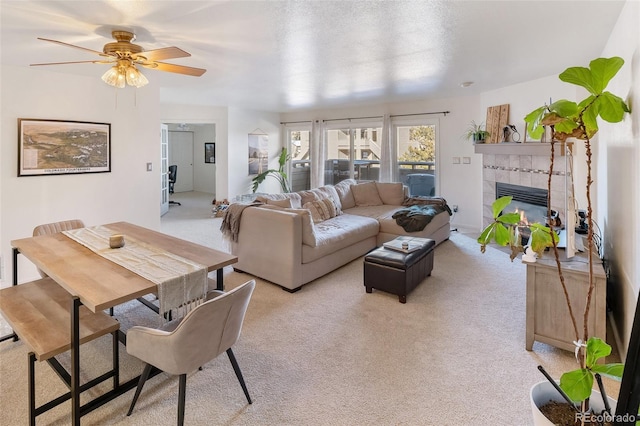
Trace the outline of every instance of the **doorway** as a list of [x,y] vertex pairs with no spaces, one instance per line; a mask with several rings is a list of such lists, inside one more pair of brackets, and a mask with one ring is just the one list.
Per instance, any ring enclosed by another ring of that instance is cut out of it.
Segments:
[[206,155],[206,147],[216,143],[216,124],[211,122],[206,123],[188,122],[180,122],[168,120],[161,120],[168,129],[167,134],[168,138],[167,151],[169,161],[166,166],[173,164],[177,165],[176,182],[174,186],[174,193],[190,191],[208,193],[213,200],[216,195],[216,163],[211,162],[211,157]]
[[173,131],[169,130],[169,165],[177,165],[176,180],[174,184],[174,192],[185,192],[194,190],[194,172],[193,168],[194,154],[194,133],[191,131]]

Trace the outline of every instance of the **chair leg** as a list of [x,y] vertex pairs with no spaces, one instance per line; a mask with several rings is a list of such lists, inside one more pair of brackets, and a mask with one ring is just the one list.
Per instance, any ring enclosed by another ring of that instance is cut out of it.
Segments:
[[179,392],[178,411],[178,415],[177,426],[184,426],[185,403],[186,385],[186,374],[181,374],[179,377]]
[[147,380],[152,369],[153,368],[151,364],[145,364],[145,367],[139,379],[135,394],[130,407],[126,416],[130,416],[132,412],[146,380]]
[[234,355],[230,347],[226,352],[233,367],[236,375],[247,399],[249,404],[253,404],[251,399],[247,388],[241,372],[240,368]]

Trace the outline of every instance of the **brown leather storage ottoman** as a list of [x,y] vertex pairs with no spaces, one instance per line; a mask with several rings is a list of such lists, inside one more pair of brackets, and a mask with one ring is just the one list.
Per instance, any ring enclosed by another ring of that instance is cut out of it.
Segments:
[[[425,243],[423,247],[410,253],[406,253],[383,247],[375,249],[366,255],[364,261],[364,284],[367,293],[371,293],[373,288],[398,295],[400,303],[406,303],[406,296],[423,280],[432,273],[435,241],[430,239],[423,239]],[[417,239],[410,237],[398,237],[395,241],[402,241],[406,239],[412,241]]]

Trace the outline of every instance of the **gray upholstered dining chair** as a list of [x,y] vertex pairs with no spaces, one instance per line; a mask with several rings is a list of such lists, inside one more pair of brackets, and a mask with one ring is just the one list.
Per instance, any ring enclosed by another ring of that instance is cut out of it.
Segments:
[[[72,220],[68,220],[39,225],[33,229],[33,236],[49,235],[69,230],[81,228],[85,227],[83,221],[78,219],[74,219]],[[47,274],[42,271],[39,268],[38,271],[42,278],[46,278]]]
[[206,302],[196,307],[183,318],[168,323],[160,329],[134,326],[127,333],[126,351],[146,363],[127,415],[131,414],[146,380],[154,367],[167,373],[179,376],[178,426],[184,423],[186,375],[226,351],[249,404],[252,402],[240,369],[231,348],[238,340],[249,301],[256,282],[251,280],[228,292],[211,291]]

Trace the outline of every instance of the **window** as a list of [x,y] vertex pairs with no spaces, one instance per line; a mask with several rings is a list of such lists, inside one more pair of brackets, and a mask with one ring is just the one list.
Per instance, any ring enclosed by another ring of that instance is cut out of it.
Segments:
[[288,151],[291,157],[290,161],[289,178],[292,192],[310,189],[310,147],[311,131],[309,126],[287,126],[286,132]]
[[411,195],[437,195],[437,170],[436,166],[437,134],[437,120],[422,120],[420,121],[402,122],[393,124],[397,161],[397,167],[394,171],[394,180],[402,182],[408,186]]
[[350,125],[339,124],[332,128],[328,125],[326,130],[327,152],[327,159],[325,165],[325,184],[334,184],[349,178],[360,180],[379,180],[381,148],[378,141],[378,136],[382,130],[381,125],[376,123],[365,125],[361,123]]

